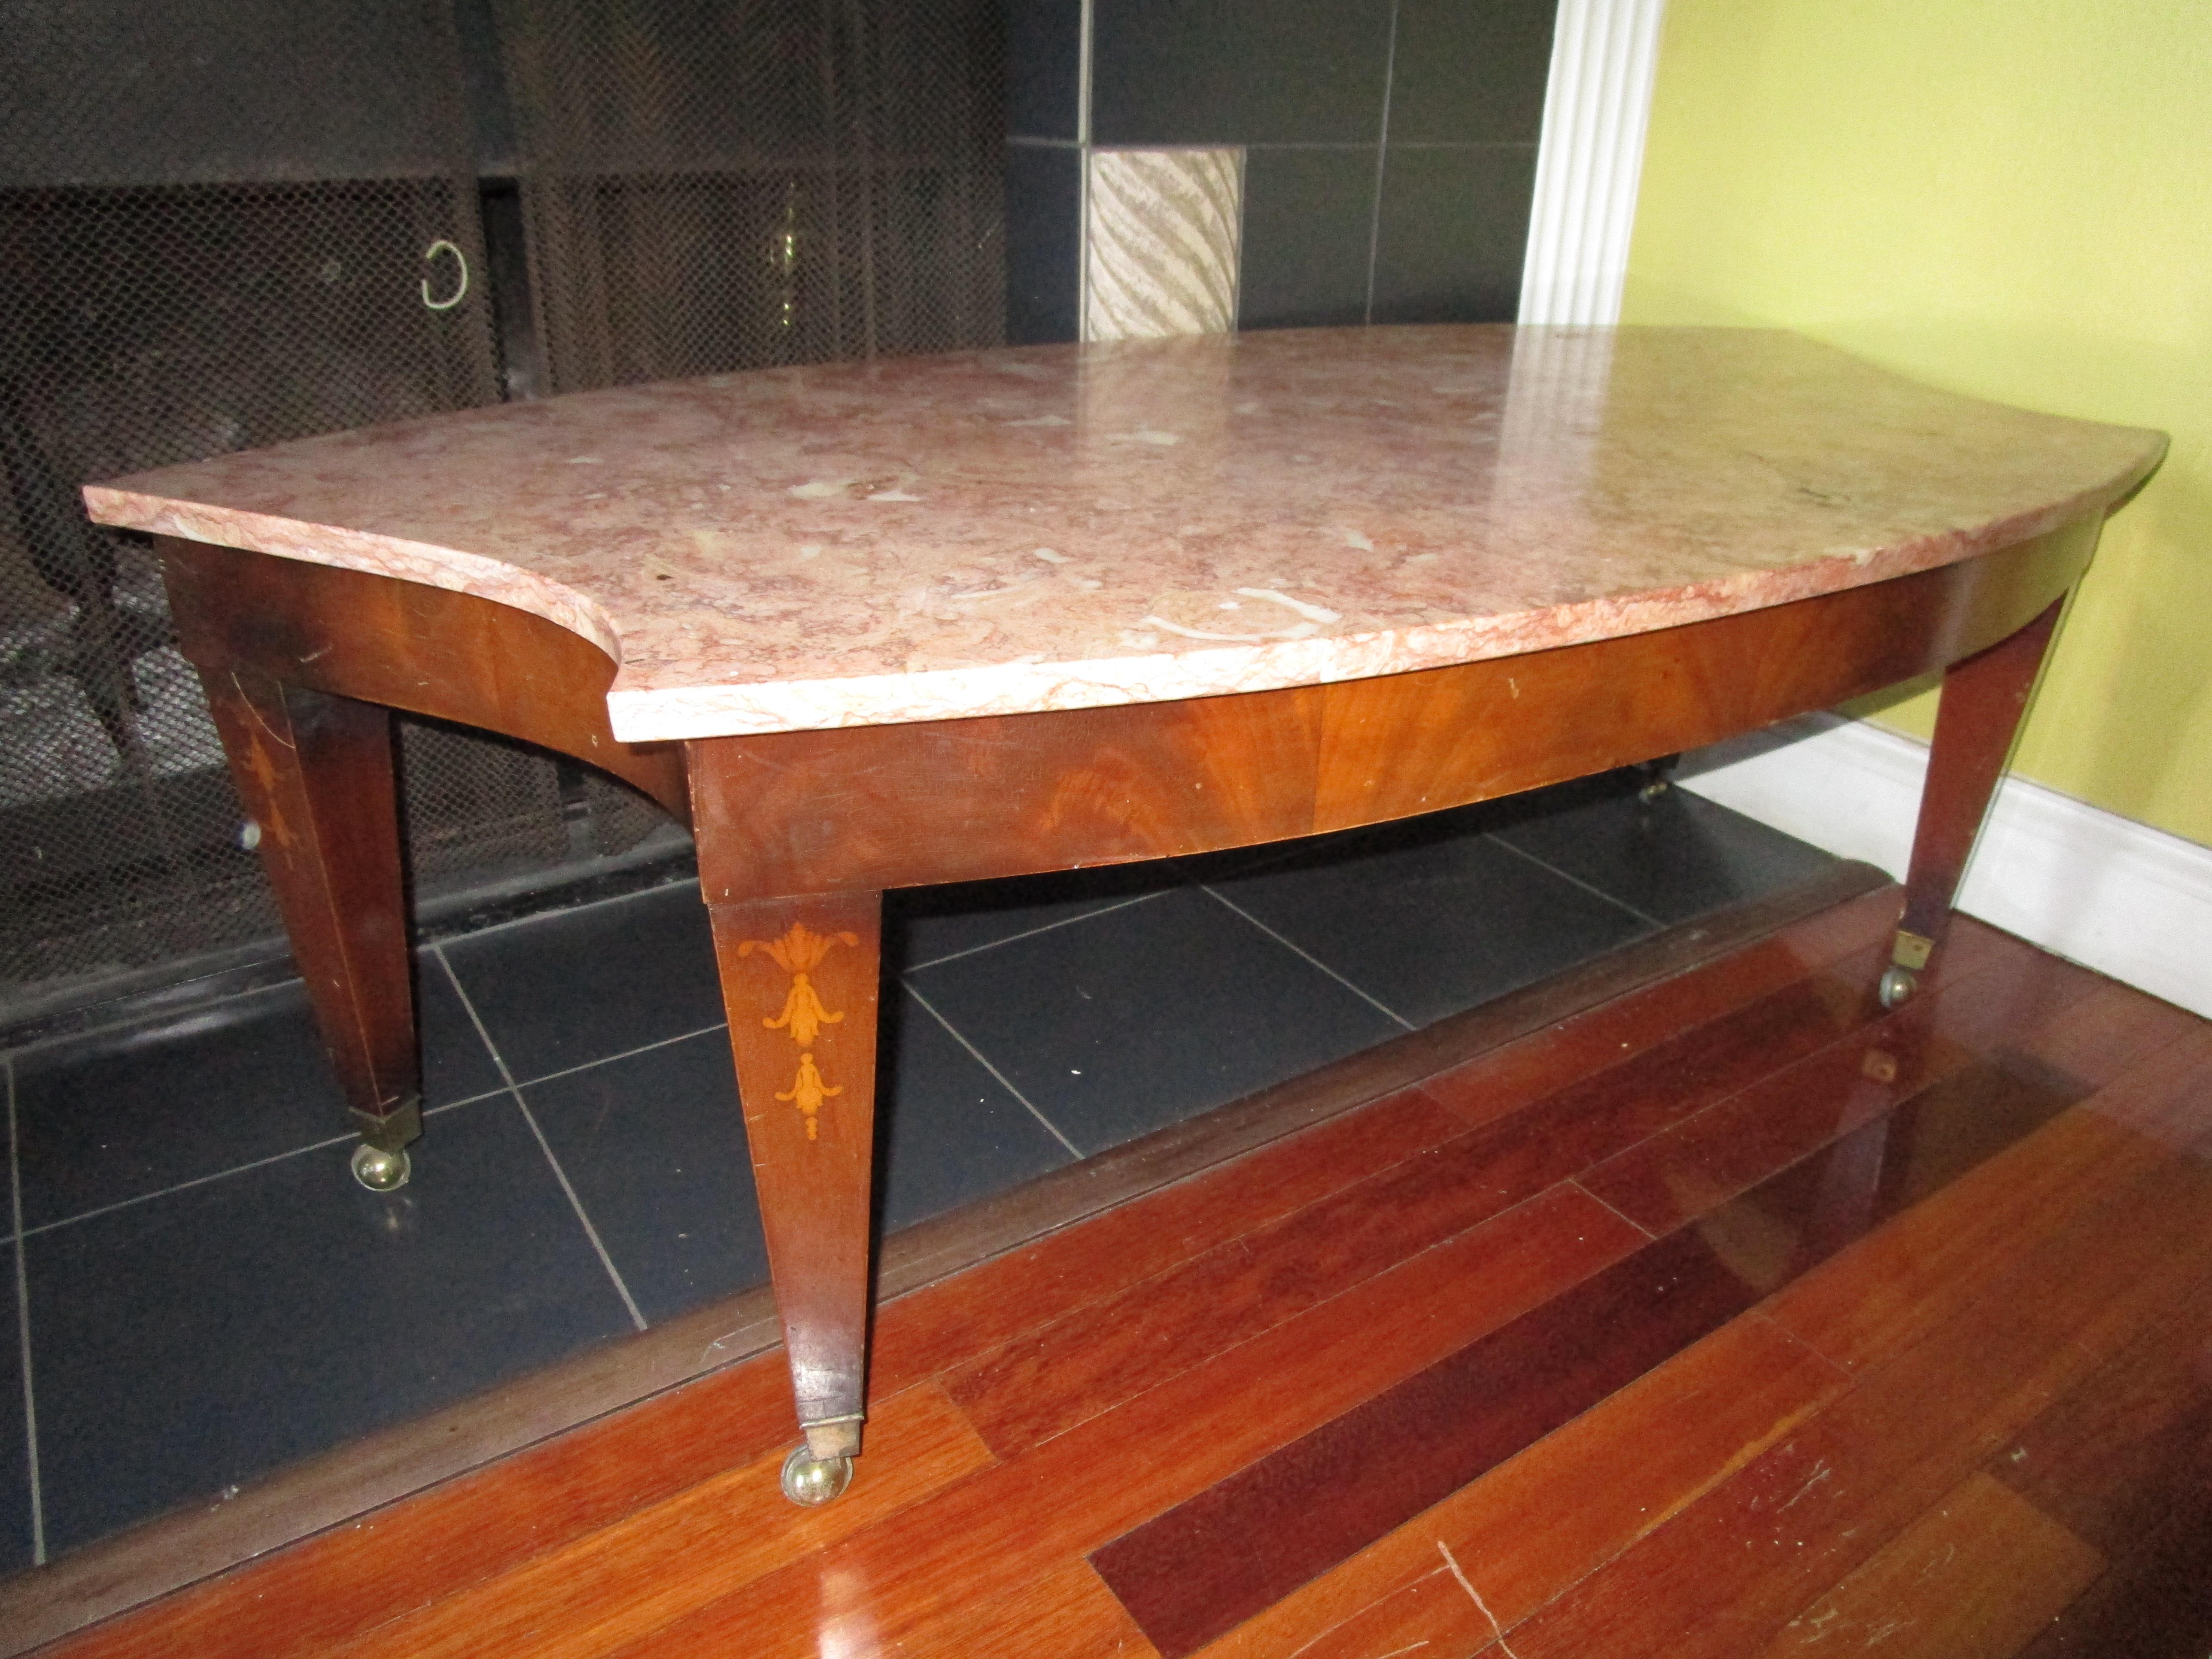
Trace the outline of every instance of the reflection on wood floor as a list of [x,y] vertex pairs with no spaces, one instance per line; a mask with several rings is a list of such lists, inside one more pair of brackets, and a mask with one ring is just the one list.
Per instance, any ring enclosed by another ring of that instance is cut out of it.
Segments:
[[777,1495],[790,1409],[780,1352],[737,1365],[84,1634],[64,1653],[385,1656],[1203,1655],[1340,1659],[1762,1655],[1812,1648],[1911,1656],[2203,1655],[2212,1632],[2212,1026],[1968,922],[1918,999],[1885,1016],[1870,995],[1898,900],[1890,888],[1829,908],[1725,955],[1363,1102],[1348,1071],[1345,1109],[1244,1155],[890,1303],[879,1315],[867,1455],[847,1497],[808,1512]]

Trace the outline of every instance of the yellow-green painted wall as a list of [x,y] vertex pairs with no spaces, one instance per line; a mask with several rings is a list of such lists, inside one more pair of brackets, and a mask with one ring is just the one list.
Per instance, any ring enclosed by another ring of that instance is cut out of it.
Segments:
[[[2059,413],[2166,429],[2173,442],[2162,471],[2107,527],[2096,562],[2073,605],[2014,761],[2017,770],[2092,804],[2212,846],[2212,0],[1668,0],[1624,311],[1626,322],[1784,325],[1940,386]],[[1881,718],[1924,736],[1934,702],[1926,694],[1887,708]]]

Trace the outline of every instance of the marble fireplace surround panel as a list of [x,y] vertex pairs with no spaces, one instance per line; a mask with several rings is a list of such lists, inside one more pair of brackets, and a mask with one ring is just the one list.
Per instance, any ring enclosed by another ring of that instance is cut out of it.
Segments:
[[608,698],[615,734],[633,742],[1172,700],[1417,670],[1663,628],[1887,579],[2006,545],[2124,499],[2162,453],[2158,434],[2039,415],[1928,389],[1794,336],[1762,331],[1540,329],[1457,325],[1306,331],[1024,349],[736,374],[467,410],[175,466],[86,489],[97,521],[424,581],[535,611],[594,641],[619,664]]
[[1228,333],[1237,323],[1244,151],[1235,148],[1091,149],[1085,152],[1083,240],[1082,339],[1093,342]]

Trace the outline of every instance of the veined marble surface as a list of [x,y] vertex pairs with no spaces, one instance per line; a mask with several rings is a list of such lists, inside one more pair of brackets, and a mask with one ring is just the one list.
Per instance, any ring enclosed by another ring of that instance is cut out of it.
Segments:
[[1332,681],[1500,656],[1679,624],[1878,580],[2002,547],[2122,499],[2163,453],[2159,434],[2033,414],[1930,390],[1790,335],[1761,331],[1537,329],[1462,325],[1290,331],[1003,350],[725,375],[457,413],[214,459],[86,489],[97,521],[430,582],[536,611],[597,642],[620,665],[609,696],[615,734],[638,742],[1134,702]]

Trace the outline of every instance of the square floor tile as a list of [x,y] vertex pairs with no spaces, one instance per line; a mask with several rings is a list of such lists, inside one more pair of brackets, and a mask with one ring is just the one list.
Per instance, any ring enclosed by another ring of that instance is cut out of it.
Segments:
[[1426,816],[1319,846],[1291,860],[1210,883],[1212,890],[1292,941],[1407,1021],[1419,1026],[1527,984],[1652,931],[1650,924],[1482,835],[1490,808]]
[[632,1328],[620,1301],[538,1146],[509,1099],[496,1097],[438,1115],[416,1157],[414,1182],[392,1195],[370,1194],[349,1179],[344,1147],[316,1150],[27,1237],[43,1499],[50,1550],[67,1548],[349,1438],[432,1410]]
[[[353,1132],[343,1096],[314,1027],[303,987],[294,981],[156,1025],[100,1033],[33,1050],[16,1057],[18,1118],[26,1225],[41,1225]],[[493,1060],[434,959],[424,957],[417,974],[426,1103],[433,1106],[469,1097],[501,1085]]]
[[886,1234],[1003,1191],[1075,1160],[1075,1156],[910,994],[890,994],[887,987],[884,1006],[884,1117],[878,1121],[881,1225]]
[[[768,1281],[768,1264],[727,1041],[713,1031],[529,1085],[524,1092],[618,1270],[650,1322]],[[899,994],[885,998],[878,1081],[878,1213],[887,1232],[996,1192],[1069,1161],[1073,1155],[912,999]]]
[[696,881],[688,880],[487,931],[442,947],[489,1032],[517,1080],[525,1080],[717,1024],[724,1017],[708,918]]
[[1627,785],[1594,785],[1577,800],[1498,830],[1500,839],[1655,920],[1671,924],[1728,904],[1742,902],[1808,878],[1835,860],[1816,848],[1676,787],[1647,805]]
[[525,1086],[523,1093],[633,1297],[650,1323],[768,1280],[769,1273],[726,1035],[715,1030]]
[[1394,1036],[1402,1027],[1334,979],[1198,890],[1186,888],[911,973],[910,982],[1019,1091],[1086,1155],[1238,1097]]
[[1151,861],[1019,878],[904,890],[885,895],[884,956],[886,975],[924,966],[1136,900],[1154,896],[1185,884],[1175,863]]

